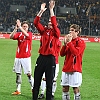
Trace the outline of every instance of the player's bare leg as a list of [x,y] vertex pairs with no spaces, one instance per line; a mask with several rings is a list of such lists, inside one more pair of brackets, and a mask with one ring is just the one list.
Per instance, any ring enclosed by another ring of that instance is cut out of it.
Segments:
[[74,87],[73,89],[74,93],[74,100],[81,100],[81,97],[80,92],[78,87]]

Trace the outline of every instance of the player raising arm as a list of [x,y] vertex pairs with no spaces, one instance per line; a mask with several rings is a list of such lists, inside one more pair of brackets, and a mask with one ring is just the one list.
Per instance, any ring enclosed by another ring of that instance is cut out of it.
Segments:
[[[17,19],[16,24],[14,31],[10,34],[10,39],[16,40],[18,41],[17,52],[16,50],[16,55],[14,63],[14,71],[16,74],[16,88],[17,88],[15,92],[11,93],[14,95],[18,95],[21,94],[21,85],[22,79],[21,81],[22,67],[23,69],[25,74],[27,74],[28,79],[31,86],[31,90],[33,87],[33,82],[34,84],[33,78],[31,74],[31,54],[32,38],[32,33],[28,31],[29,27],[29,23],[27,21],[23,21],[22,24],[19,19],[18,21]],[[17,29],[20,29],[21,32],[17,32]]]
[[34,80],[33,95],[33,100],[37,100],[38,98],[39,90],[41,82],[42,77],[44,72],[45,72],[46,84],[46,100],[52,100],[52,86],[55,73],[55,69],[56,65],[55,60],[55,50],[56,52],[55,45],[56,47],[55,41],[59,39],[60,35],[60,31],[58,27],[57,26],[56,15],[55,17],[54,12],[53,10],[55,6],[55,1],[51,0],[49,3],[50,16],[48,24],[48,26],[46,27],[41,24],[40,21],[41,16],[43,13],[47,8],[45,7],[46,5],[46,3],[43,3],[41,4],[41,8],[39,12],[34,20],[34,24],[35,26],[38,30],[41,36],[40,43],[39,53],[39,57],[37,59],[35,68],[34,73]]

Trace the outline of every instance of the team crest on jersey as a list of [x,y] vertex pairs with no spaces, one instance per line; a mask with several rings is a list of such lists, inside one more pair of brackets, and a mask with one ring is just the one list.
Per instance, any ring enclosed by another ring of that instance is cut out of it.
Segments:
[[50,35],[48,31],[47,34],[48,35]]

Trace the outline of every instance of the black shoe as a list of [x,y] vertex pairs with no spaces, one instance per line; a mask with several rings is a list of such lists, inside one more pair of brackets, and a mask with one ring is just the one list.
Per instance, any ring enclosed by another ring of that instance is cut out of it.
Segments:
[[53,94],[51,100],[54,100],[54,96]]
[[44,98],[44,94],[40,94],[38,98],[39,99],[43,99]]

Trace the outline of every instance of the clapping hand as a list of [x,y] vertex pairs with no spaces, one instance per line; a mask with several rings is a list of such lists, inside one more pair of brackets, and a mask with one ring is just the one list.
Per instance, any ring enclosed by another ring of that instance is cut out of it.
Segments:
[[67,43],[71,42],[72,38],[72,34],[67,34],[64,38],[64,44],[68,44]]
[[47,3],[42,3],[41,6],[41,11],[45,12],[44,11],[48,8],[45,8],[46,4]]
[[49,8],[52,9],[55,7],[55,1],[54,0],[50,0],[49,4]]
[[16,24],[17,22],[17,26],[18,28],[21,27],[21,23],[19,19],[17,19]]

